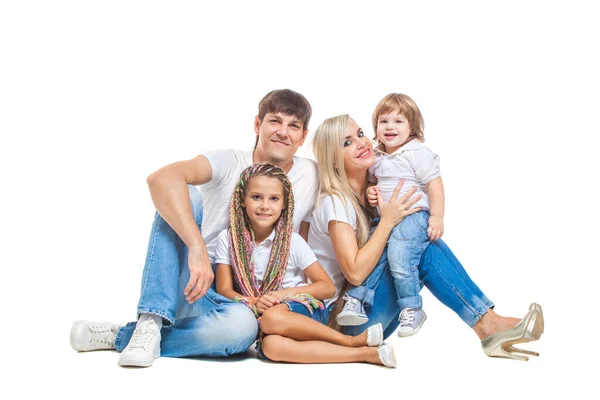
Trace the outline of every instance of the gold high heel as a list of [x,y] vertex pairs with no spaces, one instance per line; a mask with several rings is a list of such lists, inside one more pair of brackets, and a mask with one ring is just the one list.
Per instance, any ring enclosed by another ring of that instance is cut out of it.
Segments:
[[500,357],[527,361],[529,358],[518,353],[536,356],[540,355],[538,353],[520,349],[513,347],[514,344],[521,343],[525,343],[539,339],[543,331],[543,316],[540,305],[533,303],[525,316],[514,328],[493,334],[485,338],[481,342],[483,350],[489,357]]

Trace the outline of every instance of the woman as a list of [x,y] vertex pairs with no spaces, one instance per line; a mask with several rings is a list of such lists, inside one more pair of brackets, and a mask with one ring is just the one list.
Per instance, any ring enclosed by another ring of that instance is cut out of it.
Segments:
[[[393,281],[388,269],[386,251],[386,243],[392,228],[406,216],[419,210],[410,208],[419,198],[409,199],[414,189],[398,200],[399,185],[389,202],[384,203],[379,199],[381,219],[377,227],[372,227],[375,213],[368,205],[365,192],[367,188],[367,170],[374,162],[372,144],[355,122],[347,114],[327,119],[316,131],[313,140],[313,149],[319,168],[320,194],[310,227],[309,244],[315,253],[319,262],[327,271],[336,285],[336,296],[326,303],[329,307],[350,284],[357,286],[352,294],[370,305],[367,314],[370,323],[382,323],[386,339],[398,326],[399,311]],[[490,356],[527,360],[522,354],[539,355],[533,352],[514,348],[513,344],[537,340],[543,331],[543,314],[540,306],[533,304],[523,320],[500,316],[493,311],[494,305],[472,281],[460,263],[441,239],[429,245],[422,258],[419,273],[421,281],[439,300],[458,314],[475,332],[481,340],[484,352]],[[344,332],[356,335],[361,328],[346,327]],[[340,308],[338,304],[333,310],[331,322]]]

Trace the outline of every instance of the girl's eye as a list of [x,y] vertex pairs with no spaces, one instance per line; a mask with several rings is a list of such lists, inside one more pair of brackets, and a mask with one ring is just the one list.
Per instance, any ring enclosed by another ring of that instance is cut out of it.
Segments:
[[279,198],[275,196],[276,197],[272,197],[271,200],[274,201],[278,201],[279,199]]
[[260,196],[258,195],[253,195],[252,198],[254,200],[260,200]]

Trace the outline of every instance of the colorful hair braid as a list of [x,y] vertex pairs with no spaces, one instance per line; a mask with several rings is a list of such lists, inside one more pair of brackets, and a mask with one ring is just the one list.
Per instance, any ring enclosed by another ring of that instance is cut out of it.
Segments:
[[[243,171],[236,185],[230,204],[230,247],[232,266],[236,283],[244,296],[257,297],[272,291],[280,290],[288,264],[293,225],[294,199],[291,184],[282,169],[270,163],[263,163],[250,166]],[[275,236],[262,284],[259,288],[254,271],[254,263],[252,257],[254,235],[245,208],[242,206],[251,178],[262,176],[278,179],[283,185],[284,191],[284,206],[281,215],[275,224]]]

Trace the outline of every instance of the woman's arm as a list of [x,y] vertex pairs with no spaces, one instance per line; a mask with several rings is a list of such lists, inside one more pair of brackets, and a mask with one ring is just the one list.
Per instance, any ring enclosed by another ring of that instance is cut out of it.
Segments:
[[359,249],[353,229],[349,224],[333,220],[329,222],[328,228],[335,254],[344,275],[351,284],[357,286],[361,284],[371,272],[377,263],[384,249],[389,236],[394,226],[401,222],[405,216],[418,212],[420,208],[409,209],[420,199],[420,195],[410,198],[418,188],[412,188],[398,200],[398,196],[404,181],[400,181],[396,187],[389,201],[384,203],[378,190],[377,195],[381,213],[381,220],[371,237],[363,247]]
[[314,262],[303,270],[305,274],[312,283],[308,285],[289,288],[280,290],[272,293],[282,298],[288,295],[292,296],[298,294],[302,294],[307,293],[318,299],[323,300],[333,297],[335,295],[336,289],[330,277],[318,262]]

